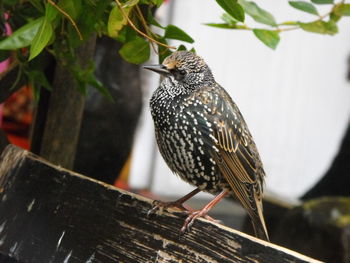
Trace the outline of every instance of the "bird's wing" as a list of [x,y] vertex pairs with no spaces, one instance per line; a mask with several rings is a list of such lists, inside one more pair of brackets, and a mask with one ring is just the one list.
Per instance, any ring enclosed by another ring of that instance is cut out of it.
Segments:
[[226,91],[219,86],[214,87],[204,87],[198,92],[193,93],[196,99],[201,101],[207,113],[205,118],[202,118],[202,127],[210,125],[210,129],[206,129],[207,133],[205,137],[208,145],[213,145],[211,153],[218,166],[221,173],[228,183],[238,199],[249,214],[253,221],[263,228],[263,232],[267,234],[262,212],[262,191],[264,176],[264,172],[260,158],[247,126],[238,108]]

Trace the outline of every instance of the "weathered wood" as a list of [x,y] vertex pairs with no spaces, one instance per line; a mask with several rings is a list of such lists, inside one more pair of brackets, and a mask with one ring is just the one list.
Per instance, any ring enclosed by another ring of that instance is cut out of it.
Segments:
[[1,157],[0,172],[0,254],[7,256],[20,262],[180,262],[255,262],[278,263],[289,262],[320,262],[297,253],[255,238],[224,226],[201,219],[196,221],[189,233],[179,237],[179,230],[183,223],[185,214],[164,212],[147,218],[147,211],[151,208],[152,200],[124,191],[53,165],[26,151],[17,148],[11,145],[5,151]]
[[[40,155],[51,162],[69,169],[72,169],[79,135],[85,100],[84,95],[78,91],[78,85],[72,73],[67,68],[58,63],[55,72],[53,84],[53,89],[50,97],[49,108],[47,114],[46,123],[41,144]],[[83,68],[87,67],[94,54],[96,35],[94,35],[88,40],[76,49],[78,63]]]

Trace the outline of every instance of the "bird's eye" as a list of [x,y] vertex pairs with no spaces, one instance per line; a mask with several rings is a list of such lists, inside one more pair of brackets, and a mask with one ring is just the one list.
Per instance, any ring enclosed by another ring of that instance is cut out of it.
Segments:
[[182,75],[185,75],[186,73],[186,71],[185,70],[181,70],[178,72]]

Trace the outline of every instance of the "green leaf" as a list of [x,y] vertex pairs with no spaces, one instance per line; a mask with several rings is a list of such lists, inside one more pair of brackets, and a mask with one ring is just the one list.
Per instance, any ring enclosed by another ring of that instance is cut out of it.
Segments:
[[30,45],[31,44],[41,25],[43,23],[44,17],[41,17],[26,24],[17,30],[11,35],[4,39],[5,40],[0,41],[0,49],[3,50],[13,50],[25,47]]
[[18,3],[18,1],[16,0],[4,0],[0,3],[3,3],[5,5],[14,5]]
[[341,4],[336,5],[333,10],[334,13],[339,16],[350,16],[350,4],[345,4],[341,3]]
[[[116,38],[118,35],[121,29],[127,24],[127,20],[124,17],[119,7],[118,6],[114,6],[114,7],[111,11],[109,16],[107,28],[108,32],[108,35],[113,38]],[[130,11],[130,7],[122,8],[127,16],[129,12]]]
[[157,20],[156,20],[152,14],[152,10],[150,9],[148,9],[147,20],[148,23],[150,24],[158,27],[164,29],[164,27],[159,24]]
[[338,22],[341,18],[343,16],[340,16],[333,12],[331,12],[329,16],[331,18],[329,19],[335,22]]
[[45,15],[45,19],[46,19],[50,22],[52,22],[56,17],[58,13],[58,10],[52,5],[48,3],[47,5],[46,3]]
[[239,21],[244,22],[245,17],[243,8],[242,7],[237,1],[238,0],[216,0],[217,3],[231,16]]
[[150,1],[158,7],[162,4],[164,0],[152,0]]
[[96,77],[92,72],[88,77],[87,83],[91,85],[95,88],[104,96],[110,101],[112,102],[116,102],[115,101],[113,97],[109,91]]
[[[158,60],[160,64],[162,63],[165,58],[172,54],[172,51],[166,47],[162,46],[163,45],[158,45]],[[168,44],[167,40],[163,37],[157,39],[158,41],[166,45],[168,45]]]
[[185,32],[181,29],[173,25],[169,25],[165,28],[165,32],[164,37],[170,39],[174,39],[184,41],[189,43],[193,43],[194,41],[194,39],[192,38]]
[[44,12],[44,8],[43,1],[39,0],[29,0],[29,1],[38,11],[43,12]]
[[289,4],[293,7],[297,9],[311,14],[318,15],[318,12],[316,8],[313,4],[307,2],[301,1],[289,1]]
[[39,85],[42,87],[46,88],[46,89],[51,91],[52,90],[52,86],[51,85],[48,81],[43,71],[35,70],[31,70],[27,72],[27,74],[29,78],[31,83],[35,86]]
[[243,7],[245,12],[250,16],[257,22],[268,25],[272,26],[276,26],[276,22],[275,19],[272,14],[271,14],[265,10],[259,7],[256,3],[247,1],[245,0],[239,0],[239,2]]
[[148,60],[150,56],[150,47],[148,42],[142,38],[138,37],[133,40],[124,44],[119,51],[119,53],[122,57],[122,58],[128,62],[135,64],[140,64]]
[[139,0],[129,0],[123,4],[123,8],[130,7],[132,7],[136,5],[137,3],[138,5]]
[[230,29],[237,28],[233,25],[230,25],[226,23],[206,23],[205,25],[218,28],[226,29]]
[[53,6],[47,2],[46,7],[45,14],[45,18],[42,23],[40,28],[34,38],[31,44],[30,51],[29,61],[36,57],[48,44],[51,39],[53,35],[53,27],[51,22],[55,19],[58,13],[57,9]]
[[186,51],[187,50],[186,46],[182,45],[180,45],[177,49],[177,51]]
[[275,49],[277,46],[280,40],[279,33],[276,31],[267,30],[261,29],[253,29],[253,32],[258,39],[262,41],[265,45],[273,49]]
[[46,46],[49,42],[51,38],[53,35],[53,31],[51,23],[46,19],[45,18],[39,30],[34,38],[30,48],[30,52],[29,61],[36,57]]
[[322,34],[326,34],[333,35],[337,33],[339,31],[335,22],[331,20],[327,22],[320,20],[309,23],[301,23],[300,21],[299,25],[304,31]]
[[82,5],[81,0],[73,0],[75,1],[69,0],[61,0],[58,2],[58,6],[66,12],[67,12],[72,19],[76,19],[80,13],[82,9]]
[[230,25],[236,25],[239,21],[237,20],[227,13],[223,13],[225,14],[222,14],[221,19],[225,22]]
[[333,4],[334,0],[311,0],[312,3],[319,4]]

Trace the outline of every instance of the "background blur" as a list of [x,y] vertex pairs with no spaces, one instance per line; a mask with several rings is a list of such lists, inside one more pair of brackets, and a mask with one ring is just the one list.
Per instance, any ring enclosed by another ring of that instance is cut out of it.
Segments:
[[[350,117],[350,83],[346,80],[350,50],[350,19],[344,18],[339,23],[339,35],[329,36],[307,33],[300,30],[282,33],[280,43],[274,52],[255,38],[251,32],[235,31],[208,27],[203,23],[218,22],[223,11],[214,1],[192,0],[169,1],[157,12],[157,16],[166,23],[172,23],[188,32],[196,41],[194,45],[198,54],[204,58],[211,68],[217,81],[228,91],[241,110],[255,139],[267,173],[266,185],[267,191],[289,198],[297,198],[310,188],[326,171],[336,154]],[[156,147],[152,122],[148,104],[149,97],[159,83],[158,74],[143,72],[144,107],[134,144],[131,166],[130,183],[132,188],[149,188],[157,195],[180,196],[194,189],[172,174],[161,157]],[[294,9],[289,6],[287,1],[267,0],[258,4],[275,15],[277,21],[302,19],[308,21],[309,15]],[[322,5],[319,9],[322,15]]]

